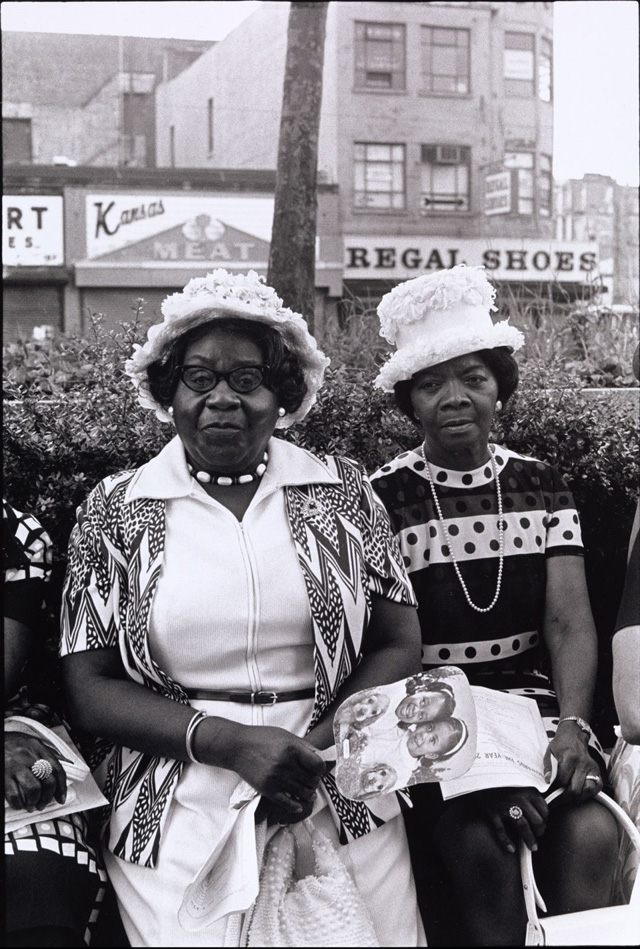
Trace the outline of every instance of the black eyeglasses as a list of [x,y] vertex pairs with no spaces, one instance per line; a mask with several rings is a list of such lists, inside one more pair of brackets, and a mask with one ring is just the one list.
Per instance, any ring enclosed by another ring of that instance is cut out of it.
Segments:
[[240,394],[246,394],[253,391],[262,384],[267,366],[245,366],[237,367],[229,372],[215,371],[206,367],[185,365],[177,367],[175,371],[180,377],[183,383],[191,390],[198,393],[205,393],[214,389],[222,378],[226,381],[232,390]]

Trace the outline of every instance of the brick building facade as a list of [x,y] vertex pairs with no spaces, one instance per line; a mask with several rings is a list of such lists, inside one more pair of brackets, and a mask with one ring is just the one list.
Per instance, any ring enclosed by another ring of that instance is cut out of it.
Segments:
[[213,42],[129,37],[55,34],[2,31],[3,137],[3,164],[70,164],[92,166],[130,165],[141,167],[154,167],[156,131],[154,90],[158,82],[171,80],[203,52],[213,46]]
[[[319,150],[319,179],[338,186],[339,225],[343,240],[343,293],[373,302],[396,281],[455,263],[485,264],[497,281],[509,284],[509,291],[537,293],[544,288],[563,299],[590,294],[597,249],[593,242],[554,241],[552,214],[553,74],[553,5],[549,3],[401,3],[341,2],[328,5]],[[156,89],[158,125],[157,160],[163,166],[190,164],[200,167],[275,168],[287,40],[288,4],[264,3],[245,22],[175,78]]]

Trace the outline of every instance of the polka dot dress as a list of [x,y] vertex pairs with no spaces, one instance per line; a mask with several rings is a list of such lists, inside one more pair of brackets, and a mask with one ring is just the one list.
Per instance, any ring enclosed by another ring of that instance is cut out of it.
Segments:
[[[495,459],[503,496],[504,571],[499,601],[489,613],[479,613],[468,607],[451,559],[449,547],[432,498],[426,466],[418,450],[403,453],[373,474],[372,482],[389,513],[418,602],[423,641],[423,663],[426,669],[443,663],[461,666],[472,683],[534,696],[552,734],[557,724],[557,705],[548,679],[540,672],[546,662],[541,640],[547,557],[584,555],[579,521],[571,493],[557,471],[550,465],[494,445]],[[454,554],[474,604],[488,607],[495,593],[499,560],[497,492],[489,463],[471,471],[458,471],[431,466],[432,476]]]

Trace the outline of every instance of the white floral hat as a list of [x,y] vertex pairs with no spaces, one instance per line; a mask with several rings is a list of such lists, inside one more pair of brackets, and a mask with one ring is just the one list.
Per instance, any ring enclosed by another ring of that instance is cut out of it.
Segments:
[[150,390],[147,369],[153,363],[167,358],[172,343],[179,337],[200,324],[229,316],[268,324],[279,332],[288,348],[299,357],[307,387],[307,392],[299,408],[278,420],[275,427],[286,428],[305,417],[316,400],[326,369],[330,361],[318,347],[301,315],[283,306],[283,302],[255,271],[235,274],[222,269],[217,269],[204,277],[191,279],[182,291],[167,296],[162,304],[163,322],[150,327],[145,345],[134,344],[134,354],[125,364],[125,371],[138,391],[138,400],[145,408],[152,409],[162,422],[171,422],[171,416],[153,397]]
[[410,379],[417,372],[455,357],[480,350],[506,346],[515,351],[524,344],[524,335],[505,320],[493,323],[490,313],[498,310],[494,303],[496,291],[487,279],[483,266],[471,267],[461,264],[450,269],[418,277],[400,284],[383,297],[377,309],[381,325],[380,334],[398,349],[383,366],[374,383],[376,387],[391,393],[397,382]]

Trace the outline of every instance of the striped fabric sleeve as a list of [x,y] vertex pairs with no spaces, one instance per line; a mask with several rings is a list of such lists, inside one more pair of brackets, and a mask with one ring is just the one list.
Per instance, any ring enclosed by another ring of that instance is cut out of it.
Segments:
[[550,468],[551,483],[549,491],[550,505],[547,509],[546,526],[546,553],[547,557],[567,555],[584,556],[584,551],[579,517],[572,494],[564,479],[556,469]]
[[3,556],[4,564],[3,615],[31,627],[37,628],[44,602],[45,584],[50,578],[52,566],[52,546],[50,538],[40,523],[32,514],[20,512],[3,500]]
[[369,582],[369,591],[401,604],[417,606],[417,601],[405,568],[397,541],[392,531],[388,514],[384,506],[374,491],[368,477],[363,475],[361,502],[362,522],[362,532]]
[[118,610],[127,587],[121,581],[126,565],[122,553],[114,543],[107,528],[107,486],[102,481],[77,510],[77,521],[69,540],[68,563],[63,592],[60,655],[98,648],[110,648],[118,645]]

